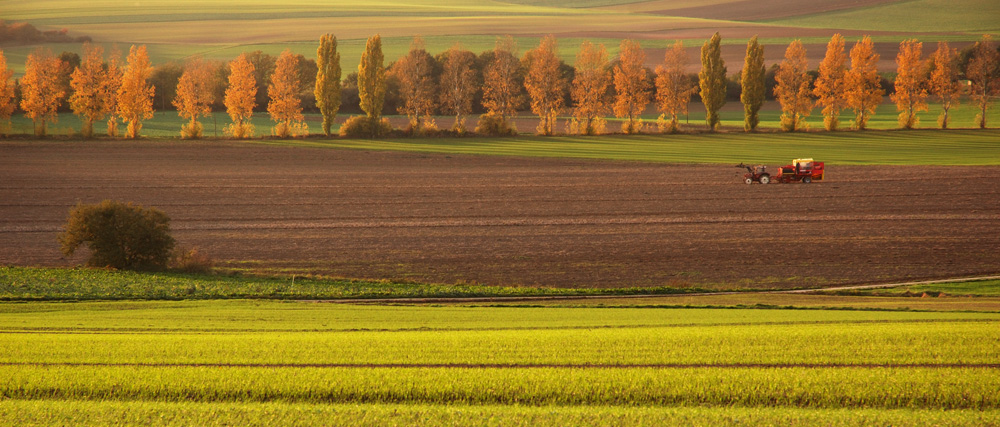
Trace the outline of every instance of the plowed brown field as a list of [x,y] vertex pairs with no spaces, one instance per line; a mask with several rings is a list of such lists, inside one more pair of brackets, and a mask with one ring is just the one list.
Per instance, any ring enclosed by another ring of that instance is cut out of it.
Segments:
[[940,167],[828,166],[829,180],[825,183],[747,186],[739,180],[740,171],[730,165],[680,165],[568,160],[462,156],[271,147],[226,143],[113,142],[57,143],[24,142],[0,144],[0,264],[39,265],[74,265],[82,262],[83,254],[64,260],[55,239],[70,207],[78,201],[93,203],[107,198],[137,202],[167,211],[181,246],[198,247],[229,267],[428,282],[610,287],[672,285],[771,287],[811,286],[1000,273],[1000,167]]

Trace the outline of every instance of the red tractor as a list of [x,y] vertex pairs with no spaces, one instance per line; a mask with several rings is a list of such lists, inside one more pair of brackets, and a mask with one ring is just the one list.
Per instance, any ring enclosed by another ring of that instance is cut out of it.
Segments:
[[747,169],[748,173],[744,174],[744,182],[747,184],[758,182],[762,184],[767,184],[771,182],[788,183],[795,182],[810,183],[814,181],[822,181],[825,176],[824,162],[816,162],[812,159],[795,159],[791,165],[787,165],[778,169],[778,173],[773,178],[767,170],[767,166],[763,165],[757,165],[749,166],[741,163],[738,167]]
[[751,184],[754,182],[758,182],[762,184],[768,184],[771,180],[770,175],[767,171],[767,166],[763,165],[754,165],[752,166],[741,164],[736,167],[738,167],[747,169],[748,173],[744,174],[744,182],[747,184]]

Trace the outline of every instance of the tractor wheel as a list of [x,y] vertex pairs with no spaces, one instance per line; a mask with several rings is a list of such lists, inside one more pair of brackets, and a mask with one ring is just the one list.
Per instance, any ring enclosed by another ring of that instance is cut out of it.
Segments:
[[745,178],[745,183],[748,184],[748,185],[753,183],[753,179],[749,177]]
[[809,176],[805,177],[802,180],[803,183],[807,184],[811,183],[811,177],[807,177]]
[[765,185],[769,183],[770,181],[770,177],[767,175],[762,175],[759,179],[760,183]]

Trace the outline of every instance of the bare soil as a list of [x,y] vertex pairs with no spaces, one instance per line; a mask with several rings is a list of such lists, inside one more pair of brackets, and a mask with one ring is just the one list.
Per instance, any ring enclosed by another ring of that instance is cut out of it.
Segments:
[[910,167],[829,165],[827,183],[743,185],[740,170],[730,165],[680,165],[578,160],[464,156],[277,147],[215,142],[31,142],[0,143],[0,264],[67,266],[83,263],[85,253],[65,260],[55,238],[74,203],[116,199],[160,208],[170,215],[175,236],[183,247],[198,247],[227,267],[274,272],[314,273],[346,277],[447,283],[605,287],[670,286],[785,288],[1000,274],[1000,167]]

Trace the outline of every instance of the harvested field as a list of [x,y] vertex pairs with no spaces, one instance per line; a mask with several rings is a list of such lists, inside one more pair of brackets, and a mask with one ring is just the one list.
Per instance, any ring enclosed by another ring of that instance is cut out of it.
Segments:
[[744,185],[739,180],[740,171],[730,165],[683,165],[551,159],[533,159],[274,147],[230,143],[124,142],[25,142],[0,145],[0,264],[71,266],[83,262],[83,255],[64,260],[55,238],[72,204],[112,198],[158,207],[169,214],[180,245],[201,248],[226,267],[270,272],[319,273],[338,276],[432,282],[604,287],[643,286],[793,287],[993,274],[1000,272],[1000,208],[996,182],[1000,177],[999,167],[951,167],[829,166],[829,182],[806,185]]

